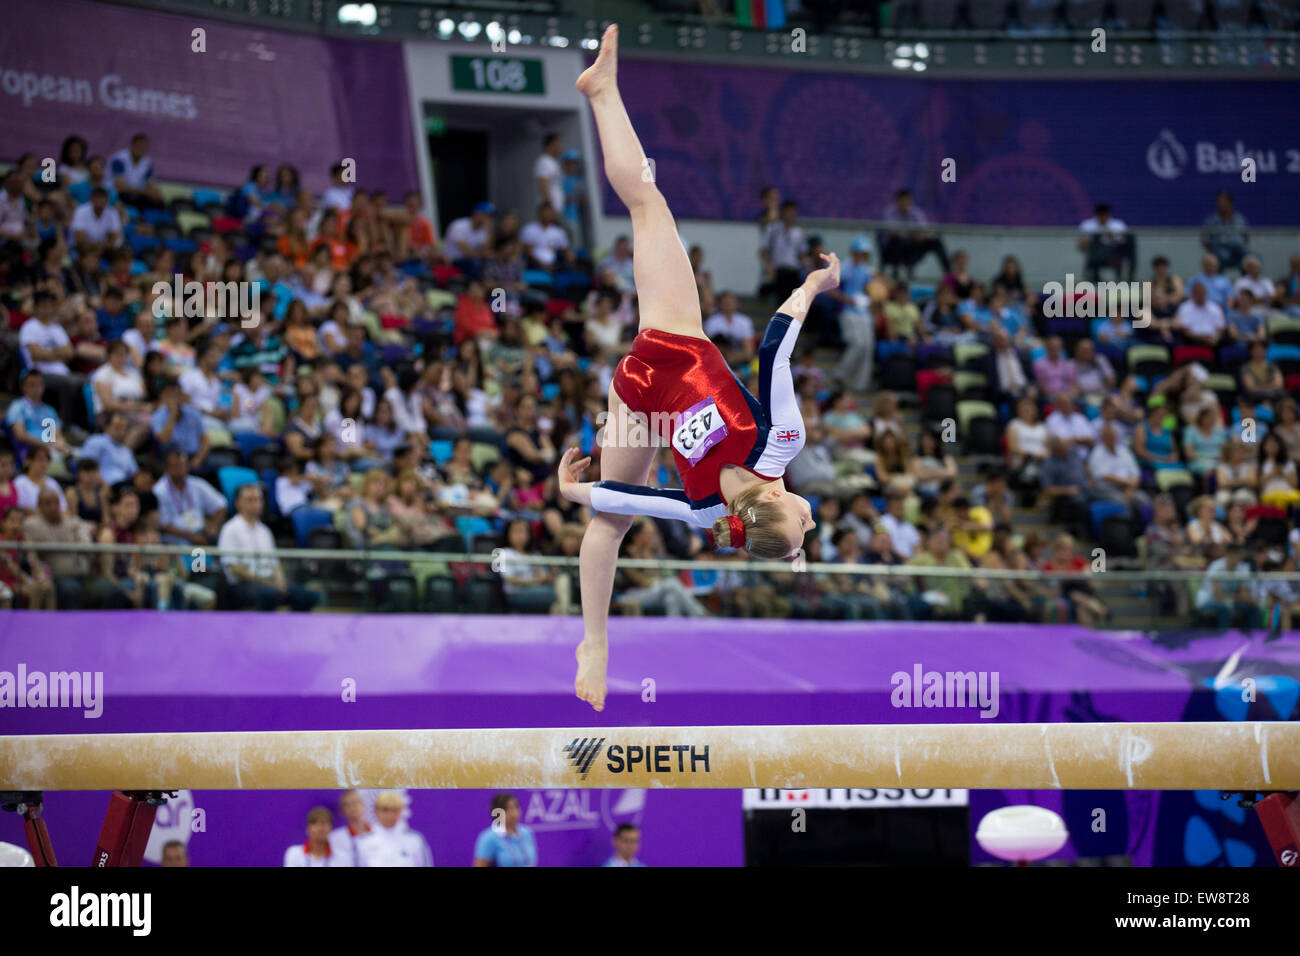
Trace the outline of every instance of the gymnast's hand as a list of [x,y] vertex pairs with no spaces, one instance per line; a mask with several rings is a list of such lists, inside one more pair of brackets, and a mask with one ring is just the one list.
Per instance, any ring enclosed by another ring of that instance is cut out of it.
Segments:
[[582,474],[592,461],[589,455],[578,460],[579,448],[571,447],[565,451],[558,467],[558,491],[564,498],[578,504],[590,505],[590,488],[581,479]]
[[826,266],[810,273],[806,279],[805,284],[814,296],[838,287],[840,279],[840,261],[834,252],[829,254],[823,253],[819,256],[826,262]]

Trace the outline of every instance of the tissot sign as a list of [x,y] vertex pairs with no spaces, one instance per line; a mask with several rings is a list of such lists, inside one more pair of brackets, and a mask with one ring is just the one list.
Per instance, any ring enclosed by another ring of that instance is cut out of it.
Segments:
[[964,789],[882,789],[860,788],[787,789],[764,788],[743,790],[743,809],[748,809],[837,808],[938,807],[966,806],[969,802],[969,791]]

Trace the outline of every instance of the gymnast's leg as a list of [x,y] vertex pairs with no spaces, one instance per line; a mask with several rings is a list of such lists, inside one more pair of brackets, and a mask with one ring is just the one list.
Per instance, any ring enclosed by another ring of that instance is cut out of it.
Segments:
[[[621,542],[634,519],[628,515],[598,513],[593,516],[584,533],[579,556],[581,601],[584,625],[584,637],[576,652],[579,665],[575,682],[575,693],[598,711],[603,709],[606,690],[605,682],[608,659],[607,618],[612,595],[617,559]],[[645,484],[657,450],[650,442],[631,443],[623,428],[630,420],[621,400],[611,385],[609,396],[609,416],[603,430],[601,460],[601,479]],[[643,436],[646,429],[638,429]]]
[[682,245],[674,219],[653,177],[644,152],[627,114],[616,82],[618,26],[607,27],[597,61],[578,78],[578,89],[589,98],[603,153],[605,173],[621,201],[628,207],[633,227],[634,274],[641,329],[653,329],[704,339],[697,286],[686,249]]

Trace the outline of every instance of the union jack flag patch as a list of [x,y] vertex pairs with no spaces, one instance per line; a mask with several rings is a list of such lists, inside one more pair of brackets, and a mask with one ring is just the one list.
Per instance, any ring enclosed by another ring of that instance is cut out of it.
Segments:
[[777,441],[786,442],[794,442],[799,440],[800,436],[800,430],[794,429],[784,429],[776,432],[774,437]]

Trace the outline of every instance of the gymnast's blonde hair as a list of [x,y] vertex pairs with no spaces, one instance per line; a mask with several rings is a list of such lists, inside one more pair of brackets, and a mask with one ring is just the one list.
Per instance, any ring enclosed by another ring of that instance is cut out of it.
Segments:
[[[755,485],[738,495],[731,504],[731,514],[740,517],[744,525],[745,540],[742,546],[747,553],[756,558],[765,559],[780,559],[791,553],[789,541],[779,530],[785,516],[781,508],[773,501],[761,499],[763,485]],[[731,530],[727,517],[716,519],[712,528],[717,546],[721,548],[733,547]]]

